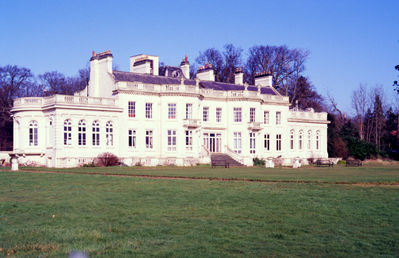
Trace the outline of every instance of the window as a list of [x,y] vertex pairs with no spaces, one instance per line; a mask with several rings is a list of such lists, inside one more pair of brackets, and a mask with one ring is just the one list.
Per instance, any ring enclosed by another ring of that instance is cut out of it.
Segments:
[[309,150],[310,150],[312,146],[311,145],[311,141],[312,133],[309,129],[308,134],[308,146],[307,146]]
[[238,107],[233,109],[234,117],[234,122],[242,122],[242,109]]
[[29,146],[38,146],[38,125],[36,121],[31,121],[29,124]]
[[168,151],[176,151],[176,131],[174,130],[168,130]]
[[186,119],[192,119],[192,105],[191,103],[187,103],[186,106]]
[[100,144],[100,130],[99,123],[98,121],[94,121],[92,125],[92,145],[95,146],[99,146]]
[[68,119],[64,121],[64,145],[72,145],[72,125],[71,120]]
[[250,119],[249,122],[255,122],[255,108],[250,108],[250,116],[249,114]]
[[293,150],[294,148],[294,130],[291,130],[290,133],[290,149]]
[[255,133],[251,133],[249,134],[250,140],[250,152],[251,154],[255,154]]
[[78,124],[78,145],[86,145],[86,122],[84,120],[80,120]]
[[149,149],[153,149],[153,132],[152,130],[148,130],[147,129],[145,138],[146,148]]
[[222,108],[216,108],[216,122],[221,122],[222,112]]
[[185,133],[186,138],[185,140],[186,146],[186,150],[188,151],[192,151],[193,140],[192,135],[192,131],[190,130],[186,130]]
[[131,148],[136,148],[136,130],[130,129],[128,131],[128,146]]
[[299,133],[298,144],[298,148],[301,150],[303,146],[303,132],[301,129]]
[[269,151],[270,149],[270,134],[265,134],[264,137],[264,146],[265,150]]
[[242,144],[241,137],[241,132],[234,132],[233,137],[233,146],[234,152],[240,154],[241,152],[241,142]]
[[134,118],[135,116],[135,102],[129,101],[128,104],[128,117],[130,117]]
[[208,121],[209,117],[209,107],[203,107],[203,120],[204,122]]
[[281,112],[276,112],[276,124],[281,124]]
[[113,125],[111,121],[108,121],[106,124],[106,145],[109,146],[113,146]]
[[152,103],[146,103],[145,106],[145,118],[148,119],[152,119]]
[[269,124],[269,111],[264,111],[264,124]]
[[320,133],[318,130],[316,133],[316,149],[319,150],[319,145]]
[[276,137],[276,149],[277,151],[281,151],[281,141],[282,143],[281,138],[282,140],[281,134],[277,134]]
[[169,103],[168,106],[168,119],[176,119],[176,104],[174,103]]

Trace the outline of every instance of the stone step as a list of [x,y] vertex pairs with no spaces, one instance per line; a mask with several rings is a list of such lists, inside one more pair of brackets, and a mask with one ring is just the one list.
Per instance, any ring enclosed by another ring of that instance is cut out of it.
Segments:
[[229,164],[230,168],[232,166],[242,166],[244,165],[238,162],[228,155],[226,154],[221,154],[217,153],[219,154],[211,154],[211,161],[220,161],[222,160]]

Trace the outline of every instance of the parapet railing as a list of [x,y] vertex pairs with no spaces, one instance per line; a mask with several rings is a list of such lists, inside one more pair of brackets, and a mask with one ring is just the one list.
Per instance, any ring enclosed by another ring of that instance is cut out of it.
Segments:
[[327,120],[327,113],[325,112],[316,112],[304,110],[305,111],[296,111],[290,110],[288,115],[288,119],[298,119],[317,120]]
[[110,98],[88,97],[83,96],[61,95],[54,95],[47,97],[31,97],[19,98],[14,101],[14,107],[21,107],[19,106],[28,107],[33,107],[31,106],[39,107],[57,104],[70,104],[89,105],[116,106],[116,99]]

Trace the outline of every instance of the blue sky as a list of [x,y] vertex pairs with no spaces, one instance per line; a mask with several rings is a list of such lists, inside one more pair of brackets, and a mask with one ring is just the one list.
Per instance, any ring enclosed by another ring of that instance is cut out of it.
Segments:
[[169,65],[178,65],[186,53],[192,63],[200,51],[210,47],[221,48],[227,43],[231,43],[246,50],[254,45],[286,45],[292,48],[302,48],[310,51],[305,73],[311,80],[318,91],[325,96],[329,92],[337,101],[340,107],[351,114],[351,93],[362,83],[367,83],[371,87],[381,85],[389,97],[393,95],[392,82],[398,78],[398,74],[393,67],[399,63],[399,22],[398,17],[399,1],[223,1],[79,1],[75,0],[63,1],[22,1],[1,0],[0,5],[0,25],[2,29],[0,39],[0,66],[12,64],[29,68],[37,75],[49,71],[56,70],[68,75],[75,75],[80,68],[85,67],[93,50],[98,52],[110,49],[120,70],[128,70],[129,56],[141,53],[159,55],[161,61]]

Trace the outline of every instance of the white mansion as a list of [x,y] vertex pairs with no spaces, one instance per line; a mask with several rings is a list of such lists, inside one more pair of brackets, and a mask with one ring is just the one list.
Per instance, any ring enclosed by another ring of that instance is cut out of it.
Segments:
[[31,97],[15,99],[12,111],[14,118],[14,153],[18,158],[20,163],[34,163],[51,167],[72,167],[92,162],[95,157],[104,152],[115,153],[126,165],[134,165],[138,163],[149,166],[174,164],[184,166],[200,163],[209,163],[212,153],[224,153],[245,165],[251,165],[254,157],[262,159],[277,158],[285,165],[289,165],[299,158],[306,164],[308,158],[327,158],[327,113],[315,113],[311,108],[305,111],[289,108],[289,97],[282,96],[272,87],[270,74],[259,74],[255,80],[255,85],[243,84],[243,73],[237,70],[234,84],[216,82],[213,70],[208,66],[201,67],[195,80],[189,80],[189,63],[185,57],[179,67],[159,67],[158,56],[140,55],[130,57],[130,72],[112,71],[113,56],[109,50],[98,54],[94,53],[90,60],[90,79],[87,88],[73,96],[67,95],[55,95],[47,97]]

